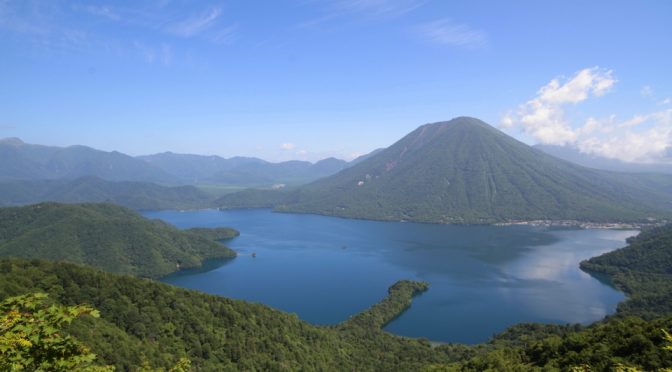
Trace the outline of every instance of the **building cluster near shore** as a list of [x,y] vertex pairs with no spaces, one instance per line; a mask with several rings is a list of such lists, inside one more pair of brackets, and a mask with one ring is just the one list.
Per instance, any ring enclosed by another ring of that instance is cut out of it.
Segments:
[[626,230],[633,229],[640,230],[644,228],[660,226],[664,225],[669,221],[665,220],[650,220],[646,222],[633,223],[615,222],[602,223],[598,222],[590,222],[574,220],[532,220],[528,221],[513,221],[498,223],[494,225],[501,226],[524,225],[530,226],[561,227],[591,229],[621,229]]

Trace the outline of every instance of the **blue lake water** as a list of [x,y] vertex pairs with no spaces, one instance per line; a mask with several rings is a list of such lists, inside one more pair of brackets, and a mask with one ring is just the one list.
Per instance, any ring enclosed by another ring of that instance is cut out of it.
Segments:
[[581,271],[578,266],[581,260],[624,246],[626,237],[636,235],[637,231],[555,229],[527,226],[461,226],[354,220],[303,214],[279,214],[265,210],[202,211],[160,211],[143,213],[150,218],[158,218],[182,228],[229,226],[240,230],[241,236],[225,243],[240,254],[235,259],[209,262],[203,270],[178,273],[163,279],[167,283],[223,296],[261,303],[296,314],[306,321],[317,324],[335,324],[370,306],[384,297],[389,286],[401,279],[430,281],[430,290],[415,298],[412,307],[387,326],[386,331],[405,336],[424,337],[435,341],[473,343],[486,341],[491,335],[519,322],[591,323],[614,311],[624,295],[606,284]]

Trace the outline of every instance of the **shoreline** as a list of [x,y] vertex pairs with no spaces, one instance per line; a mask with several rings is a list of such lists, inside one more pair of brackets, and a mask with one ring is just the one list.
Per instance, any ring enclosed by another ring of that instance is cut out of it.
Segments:
[[445,225],[456,225],[477,226],[481,225],[490,226],[515,226],[520,225],[524,226],[557,227],[591,229],[632,230],[640,230],[644,228],[655,227],[664,225],[671,221],[663,219],[652,219],[647,222],[625,222],[621,221],[607,222],[586,221],[578,220],[551,220],[547,219],[529,220],[513,220],[497,222],[467,222],[463,223],[453,222],[442,222],[420,221],[401,219],[402,220],[390,219],[377,219],[358,217],[348,217],[339,215],[313,212],[275,210],[274,208],[262,207],[237,207],[231,208],[223,207],[207,208],[210,209],[215,209],[223,212],[239,210],[267,210],[272,213],[310,215],[338,218],[352,220],[357,220],[383,222],[417,223],[422,224]]
[[572,220],[523,220],[519,221],[515,221],[494,223],[493,226],[528,226],[551,227],[577,228],[586,229],[598,229],[621,230],[641,230],[645,228],[660,226],[664,225],[667,221],[648,222],[595,222]]

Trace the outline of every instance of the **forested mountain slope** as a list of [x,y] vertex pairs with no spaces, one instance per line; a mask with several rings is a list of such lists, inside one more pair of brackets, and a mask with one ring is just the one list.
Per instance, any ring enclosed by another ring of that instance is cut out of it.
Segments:
[[182,231],[159,220],[149,220],[128,209],[108,204],[92,204],[70,205],[51,203],[44,203],[22,207],[0,208],[0,256],[34,258],[81,263],[100,268],[106,271],[155,278],[163,276],[182,268],[198,267],[204,259],[234,257],[234,252],[202,232]]

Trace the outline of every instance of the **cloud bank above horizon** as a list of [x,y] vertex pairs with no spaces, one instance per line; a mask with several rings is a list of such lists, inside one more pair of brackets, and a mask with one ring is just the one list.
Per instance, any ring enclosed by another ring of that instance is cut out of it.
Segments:
[[[589,116],[579,119],[572,120],[568,118],[567,111],[578,105],[607,95],[618,82],[612,70],[594,67],[582,69],[569,78],[557,77],[538,90],[535,97],[507,113],[501,118],[500,127],[507,132],[521,131],[542,144],[572,146],[585,153],[628,162],[645,163],[672,163],[672,109],[666,108],[652,112],[637,114],[625,119],[620,118],[613,114],[606,117]],[[641,95],[645,98],[652,98],[653,92],[650,86],[644,86],[641,90]],[[670,103],[662,101],[660,105],[666,105]]]

